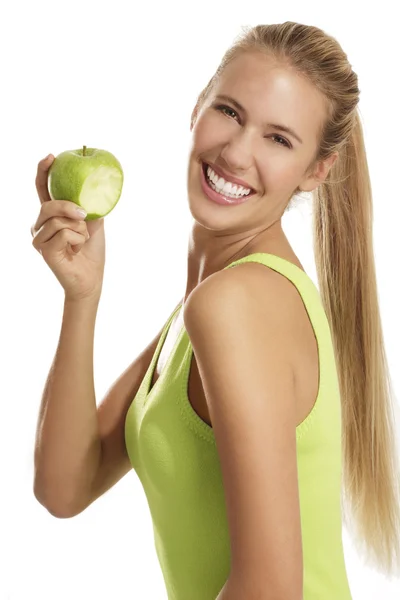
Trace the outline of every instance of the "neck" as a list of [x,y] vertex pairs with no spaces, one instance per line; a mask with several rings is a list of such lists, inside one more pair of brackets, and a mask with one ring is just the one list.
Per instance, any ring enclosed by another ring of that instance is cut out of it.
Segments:
[[295,262],[298,260],[283,231],[279,220],[274,225],[263,231],[251,234],[246,233],[236,234],[216,234],[207,230],[196,222],[193,227],[189,238],[188,251],[188,259],[187,282],[184,302],[196,286],[217,271],[221,270],[234,261],[254,253],[260,252],[274,254]]

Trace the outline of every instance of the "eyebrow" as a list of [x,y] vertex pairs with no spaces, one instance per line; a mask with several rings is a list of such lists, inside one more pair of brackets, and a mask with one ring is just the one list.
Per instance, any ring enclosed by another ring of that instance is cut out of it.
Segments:
[[[294,130],[289,127],[284,125],[278,124],[267,123],[266,126],[271,128],[285,132],[289,134],[302,144],[303,140],[298,136]],[[215,99],[220,99],[229,102],[234,105],[237,109],[241,111],[245,114],[247,114],[245,109],[241,104],[231,97],[227,95],[217,95]]]

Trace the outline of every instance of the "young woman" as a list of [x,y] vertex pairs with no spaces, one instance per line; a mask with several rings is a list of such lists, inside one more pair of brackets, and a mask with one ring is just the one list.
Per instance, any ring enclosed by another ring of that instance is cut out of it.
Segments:
[[[169,600],[351,600],[342,543],[343,507],[353,511],[356,535],[382,570],[390,573],[399,555],[398,469],[390,389],[380,321],[373,250],[371,187],[358,105],[360,92],[357,78],[338,42],[316,27],[288,22],[248,28],[224,56],[218,69],[200,95],[191,119],[192,142],[188,167],[188,200],[194,222],[189,241],[186,293],[155,338],[117,380],[97,409],[93,381],[93,334],[103,279],[105,249],[104,220],[85,222],[70,201],[48,202],[47,173],[51,159],[38,163],[37,188],[42,205],[32,230],[33,242],[66,291],[61,339],[43,396],[37,431],[35,496],[56,517],[70,517],[81,512],[134,467],[145,489],[154,526],[154,538]],[[301,191],[314,192],[314,249],[321,294],[306,273],[282,230],[281,217]],[[342,503],[342,482],[348,504]]]

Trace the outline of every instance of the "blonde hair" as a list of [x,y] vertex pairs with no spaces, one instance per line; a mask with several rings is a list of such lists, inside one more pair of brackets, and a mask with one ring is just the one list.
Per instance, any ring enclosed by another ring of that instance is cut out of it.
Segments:
[[319,28],[293,22],[246,27],[225,54],[214,75],[200,94],[192,116],[192,126],[201,108],[227,64],[242,52],[262,52],[279,65],[285,66],[305,78],[319,90],[326,103],[326,119],[322,124],[316,153],[307,171],[312,174],[317,162],[327,159],[333,152],[340,152],[325,180],[312,193],[313,211],[314,252],[321,299],[330,325],[341,392],[342,416],[343,482],[342,505],[344,522],[351,531],[355,544],[365,560],[390,577],[400,568],[400,473],[396,437],[394,396],[385,352],[377,289],[372,230],[373,214],[371,185],[362,126],[358,109],[359,96],[358,79],[338,42]]

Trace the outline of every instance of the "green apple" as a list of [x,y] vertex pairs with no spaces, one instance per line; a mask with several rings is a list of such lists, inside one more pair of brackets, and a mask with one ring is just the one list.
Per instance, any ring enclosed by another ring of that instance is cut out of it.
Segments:
[[52,200],[69,200],[82,207],[87,213],[86,220],[92,220],[103,217],[112,211],[118,202],[121,195],[124,177],[121,165],[114,155],[104,150],[83,146],[83,149],[72,150],[63,152],[57,155],[49,170],[48,177],[48,183],[49,193]]

